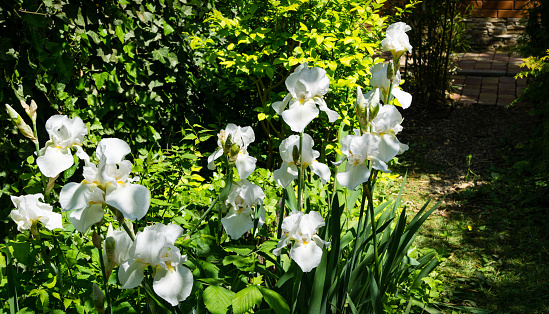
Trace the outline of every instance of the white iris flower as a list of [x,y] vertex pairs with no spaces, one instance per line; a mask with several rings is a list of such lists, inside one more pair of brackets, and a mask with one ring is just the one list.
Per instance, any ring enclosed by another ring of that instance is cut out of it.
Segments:
[[[280,169],[275,170],[273,174],[275,180],[280,186],[285,187],[293,180],[298,177],[298,165],[303,169],[310,167],[313,173],[317,174],[321,178],[323,185],[330,179],[330,170],[328,166],[315,160],[321,155],[318,151],[312,149],[314,142],[309,134],[303,133],[302,150],[299,152],[300,139],[299,135],[293,135],[282,141],[279,147],[280,155],[283,160],[283,162]],[[294,150],[298,151],[302,157],[294,156]]]
[[215,152],[208,157],[208,169],[213,170],[215,169],[215,160],[222,156],[224,154],[228,154],[230,162],[234,162],[241,180],[247,178],[255,169],[256,159],[248,154],[247,149],[248,145],[255,140],[255,135],[251,127],[241,127],[231,123],[218,134],[218,147]]
[[362,183],[367,182],[370,176],[370,171],[368,161],[372,162],[372,168],[386,172],[390,172],[389,171],[385,162],[379,159],[379,137],[369,134],[358,135],[358,130],[355,135],[346,135],[341,141],[341,150],[347,160],[345,167],[345,171],[337,174],[336,179],[341,185],[349,189],[353,190]]
[[[226,232],[234,240],[239,239],[243,234],[251,230],[254,224],[253,222],[254,210],[253,208],[261,205],[265,196],[263,190],[258,186],[244,179],[232,185],[231,190],[228,196],[227,203],[231,206],[228,213],[221,221]],[[258,227],[261,227],[266,219],[265,209],[261,208]]]
[[[316,67],[309,68],[306,62],[297,67],[293,73],[289,75],[285,82],[289,94],[281,101],[276,102],[272,104],[273,109],[281,116],[294,132],[303,132],[305,128],[319,113],[319,109],[325,112],[328,116],[330,122],[334,122],[339,117],[338,113],[328,108],[323,96],[329,91],[329,80],[324,69]],[[289,103],[289,110],[286,109]]]
[[283,235],[273,252],[274,256],[279,256],[282,249],[288,245],[292,244],[290,251],[290,257],[299,265],[303,272],[309,272],[318,266],[321,260],[323,254],[322,250],[324,246],[330,248],[330,243],[323,240],[317,235],[318,229],[326,224],[321,215],[317,212],[312,211],[307,214],[299,211],[293,211],[289,216],[285,218],[282,225]]
[[410,52],[412,51],[412,46],[410,45],[408,36],[406,32],[412,29],[410,26],[403,22],[397,22],[390,25],[386,30],[386,37],[381,42],[382,50],[391,52],[395,60],[399,61],[398,60],[403,53],[407,51]]
[[70,220],[78,231],[84,232],[92,225],[100,221],[104,214],[103,207],[105,203],[119,210],[127,218],[131,220],[140,219],[146,215],[150,204],[150,193],[146,186],[131,183],[140,179],[129,177],[132,166],[131,161],[123,160],[125,156],[131,152],[129,145],[122,140],[115,138],[108,138],[100,141],[95,153],[99,161],[98,166],[86,160],[86,164],[83,169],[84,180],[80,183],[71,182],[65,185],[60,192],[59,200],[64,211],[74,210],[70,215]]
[[43,195],[40,193],[38,194],[34,194],[17,197],[15,196],[11,196],[12,202],[17,209],[10,212],[10,216],[17,225],[18,231],[29,230],[38,223],[38,221],[42,222],[47,229],[52,230],[59,228],[63,230],[61,214],[53,212],[53,207],[38,200],[43,199]]
[[180,226],[173,224],[166,225],[158,223],[153,226],[146,227],[142,232],[138,232],[133,243],[129,249],[128,260],[122,263],[118,273],[118,277],[122,285],[121,289],[132,289],[140,285],[144,277],[144,269],[151,265],[154,273],[153,289],[158,296],[165,300],[173,306],[184,300],[190,295],[193,285],[193,276],[190,270],[182,265],[186,260],[186,255],[181,255],[180,250],[174,245],[176,240],[182,235],[183,230]]
[[84,139],[88,132],[86,126],[79,117],[69,118],[64,115],[54,115],[48,119],[45,126],[50,138],[45,145],[40,151],[41,156],[37,158],[36,162],[41,172],[47,177],[54,178],[62,172],[71,167],[75,163],[71,152],[71,148],[75,147],[78,158],[85,160],[89,158],[81,147]]
[[385,99],[390,92],[397,100],[404,109],[408,108],[411,104],[412,100],[412,95],[398,88],[401,80],[401,76],[399,71],[397,71],[392,82],[392,89],[391,86],[391,81],[388,76],[389,67],[387,63],[378,63],[369,68],[372,75],[370,80],[370,84],[374,89],[379,88]]

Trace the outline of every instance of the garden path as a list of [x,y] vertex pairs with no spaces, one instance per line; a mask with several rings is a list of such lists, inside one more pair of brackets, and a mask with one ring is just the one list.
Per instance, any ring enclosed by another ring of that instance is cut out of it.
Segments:
[[526,86],[526,78],[514,80],[514,76],[522,70],[519,66],[522,62],[522,58],[512,53],[504,52],[483,52],[477,53],[470,52],[457,54],[457,61],[459,69],[454,77],[454,83],[455,91],[450,97],[457,102],[468,104],[474,104],[508,106],[513,100],[517,98]]

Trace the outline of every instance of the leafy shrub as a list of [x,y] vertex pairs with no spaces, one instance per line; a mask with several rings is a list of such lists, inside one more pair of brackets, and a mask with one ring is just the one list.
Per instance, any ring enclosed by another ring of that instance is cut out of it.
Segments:
[[450,90],[450,76],[454,67],[451,54],[468,48],[468,43],[464,35],[467,31],[466,25],[463,20],[468,11],[462,11],[463,1],[447,0],[443,1],[433,0],[431,1],[423,1],[408,14],[404,15],[404,19],[415,31],[410,34],[410,42],[415,49],[407,56],[405,86],[411,91],[417,104],[425,109],[440,107],[446,105],[446,92]]

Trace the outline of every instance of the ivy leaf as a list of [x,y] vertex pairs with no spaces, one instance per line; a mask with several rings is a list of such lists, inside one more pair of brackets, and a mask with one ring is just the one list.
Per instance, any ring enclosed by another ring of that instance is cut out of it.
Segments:
[[159,61],[164,64],[166,63],[166,58],[168,58],[169,54],[169,48],[165,47],[163,48],[157,49],[152,52],[153,60]]
[[239,291],[233,296],[232,303],[233,312],[236,314],[243,314],[252,309],[254,305],[258,306],[261,304],[263,297],[258,287],[253,285],[245,288]]
[[124,43],[125,39],[124,41],[125,36],[124,29],[123,31],[122,25],[116,25],[115,29],[115,33],[117,37],[120,41],[122,43]]
[[92,76],[92,77],[95,82],[96,88],[99,90],[103,87],[105,82],[108,78],[109,77],[109,73],[107,72],[103,72],[101,73],[94,73]]
[[204,303],[206,307],[211,313],[216,314],[223,314],[227,312],[227,308],[230,306],[235,293],[231,291],[220,286],[209,286],[204,290],[203,295]]

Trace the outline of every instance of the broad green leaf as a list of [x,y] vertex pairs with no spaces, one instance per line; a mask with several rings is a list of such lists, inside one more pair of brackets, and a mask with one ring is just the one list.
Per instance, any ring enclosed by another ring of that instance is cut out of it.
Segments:
[[259,289],[265,300],[269,305],[275,312],[275,313],[280,314],[290,313],[290,309],[286,301],[281,295],[274,291],[260,286]]
[[109,73],[107,72],[103,72],[101,73],[94,73],[92,76],[92,77],[95,82],[96,88],[99,90],[104,86],[105,82],[108,78],[109,77]]
[[211,313],[216,314],[222,314],[226,313],[229,306],[230,306],[235,293],[227,289],[220,286],[208,286],[204,291],[202,296],[206,307]]
[[123,29],[122,24],[118,24],[120,25],[116,25],[115,30],[115,34],[122,44],[125,40],[124,39],[125,34]]
[[262,294],[257,286],[249,286],[239,291],[233,296],[232,303],[233,312],[236,314],[243,314],[252,309],[255,305],[259,306],[261,303],[263,298]]
[[162,63],[166,63],[166,59],[168,58],[169,54],[169,48],[165,47],[163,48],[157,49],[152,52],[153,60],[159,61]]

